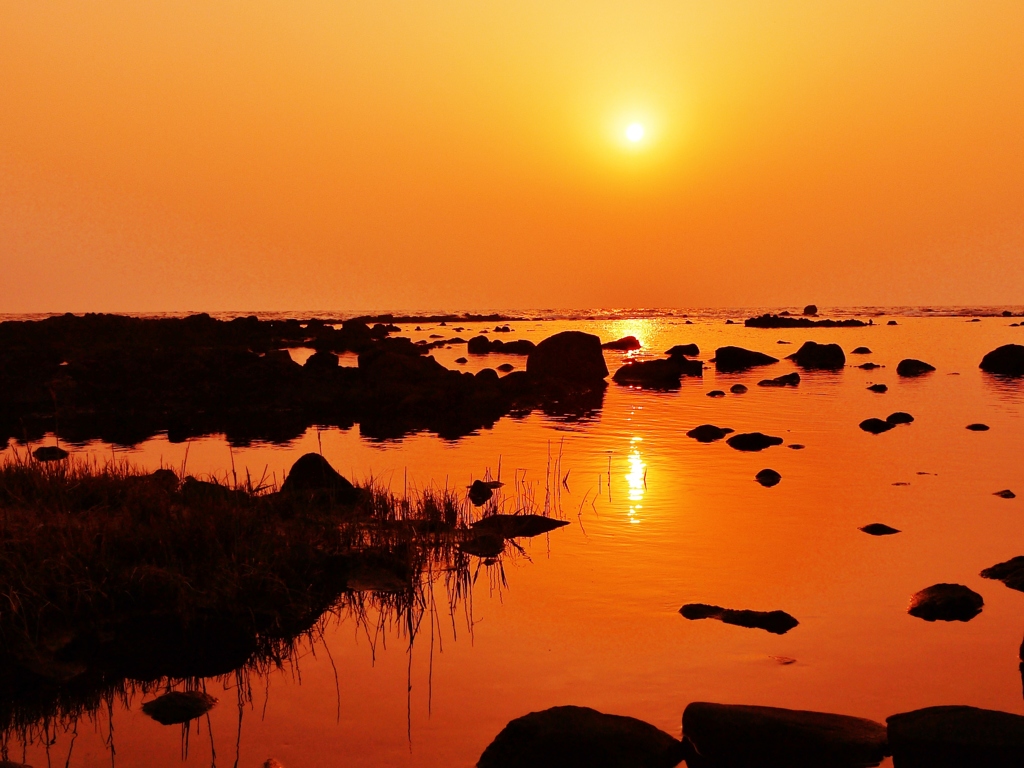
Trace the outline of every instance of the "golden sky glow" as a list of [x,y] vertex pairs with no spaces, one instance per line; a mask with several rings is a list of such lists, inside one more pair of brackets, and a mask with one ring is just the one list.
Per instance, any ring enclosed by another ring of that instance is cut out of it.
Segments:
[[[1024,5],[1016,0],[899,2],[504,2],[362,3],[310,0],[104,2],[2,2],[0,15],[0,311],[338,308],[342,309],[907,303],[1020,302],[1024,287]],[[645,129],[639,142],[626,135],[633,123]]]

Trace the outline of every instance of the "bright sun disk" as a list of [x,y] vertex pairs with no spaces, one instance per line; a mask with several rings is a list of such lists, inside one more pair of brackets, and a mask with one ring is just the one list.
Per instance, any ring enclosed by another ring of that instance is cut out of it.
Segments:
[[636,123],[632,123],[627,128],[625,134],[627,139],[632,142],[638,142],[645,136],[645,130],[642,124]]

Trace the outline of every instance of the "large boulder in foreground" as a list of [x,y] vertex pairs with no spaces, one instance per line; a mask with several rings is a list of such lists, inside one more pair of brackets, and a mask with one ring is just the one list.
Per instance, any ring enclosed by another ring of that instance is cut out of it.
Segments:
[[605,714],[586,707],[558,706],[511,720],[485,750],[477,764],[478,768],[670,768],[679,764],[684,756],[681,742],[652,725],[634,718]]
[[751,368],[780,362],[777,358],[763,353],[734,346],[726,346],[717,349],[714,360],[717,370],[723,372],[738,372],[745,371]]
[[806,341],[798,351],[787,357],[792,360],[798,365],[806,369],[834,370],[844,368],[846,361],[845,354],[839,344],[819,344],[813,341]]
[[314,453],[307,453],[294,463],[281,488],[281,492],[287,494],[324,494],[330,496],[334,501],[344,504],[353,504],[359,499],[359,491],[350,482],[335,470],[321,455]]
[[563,331],[540,342],[527,358],[527,373],[534,379],[560,382],[581,386],[599,386],[608,375],[608,371],[598,336],[577,331]]
[[929,621],[969,621],[981,612],[984,606],[983,597],[964,585],[944,583],[939,583],[922,590],[912,596],[908,611],[910,615]]
[[694,702],[687,706],[683,715],[683,739],[694,754],[687,758],[691,768],[855,768],[878,765],[887,754],[885,725],[870,720],[836,714],[765,707]]
[[963,768],[968,765],[988,768],[1006,768],[1024,766],[1024,717],[1014,714],[965,706],[935,706],[887,717],[889,742],[895,768]]
[[979,367],[985,372],[1010,376],[1024,376],[1024,346],[1016,344],[1007,344],[987,353],[983,358]]

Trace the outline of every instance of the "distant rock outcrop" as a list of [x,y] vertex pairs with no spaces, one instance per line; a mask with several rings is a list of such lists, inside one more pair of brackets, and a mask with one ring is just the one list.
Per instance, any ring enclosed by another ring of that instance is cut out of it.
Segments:
[[840,320],[826,319],[814,320],[809,317],[796,317],[772,314],[766,314],[756,317],[747,319],[744,324],[746,327],[759,328],[807,328],[816,327],[837,328],[864,327],[869,324],[854,318]]

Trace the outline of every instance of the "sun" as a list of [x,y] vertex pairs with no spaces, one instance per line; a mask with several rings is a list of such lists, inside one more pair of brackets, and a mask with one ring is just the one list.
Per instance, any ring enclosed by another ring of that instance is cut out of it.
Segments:
[[626,128],[625,135],[628,140],[633,143],[639,143],[644,137],[646,132],[644,126],[639,123],[632,123]]

